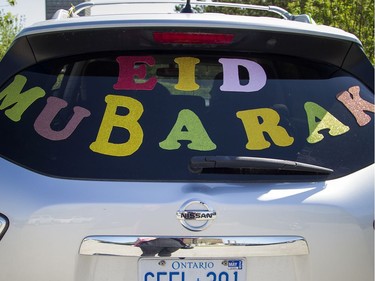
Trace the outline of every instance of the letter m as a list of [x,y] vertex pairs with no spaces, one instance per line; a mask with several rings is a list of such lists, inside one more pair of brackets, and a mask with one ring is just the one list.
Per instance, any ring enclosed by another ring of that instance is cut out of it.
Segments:
[[5,115],[10,119],[16,122],[20,121],[23,113],[25,112],[27,108],[37,100],[45,95],[45,91],[39,87],[35,87],[21,93],[27,81],[27,78],[21,75],[17,75],[12,83],[0,93],[0,100],[1,102],[0,107],[0,111],[5,109]]

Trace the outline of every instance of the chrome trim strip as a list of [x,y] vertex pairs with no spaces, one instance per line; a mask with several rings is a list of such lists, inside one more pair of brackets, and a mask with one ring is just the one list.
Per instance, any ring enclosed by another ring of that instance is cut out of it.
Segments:
[[5,233],[8,227],[8,220],[4,215],[0,214],[0,241],[1,239]]
[[104,255],[130,257],[153,256],[157,256],[164,257],[168,256],[184,258],[185,257],[197,257],[201,258],[210,257],[240,257],[263,256],[288,256],[305,255],[309,254],[308,244],[304,238],[299,236],[261,236],[229,237],[168,237],[170,236],[142,238],[131,236],[87,236],[82,242],[79,250],[79,254],[89,256]]

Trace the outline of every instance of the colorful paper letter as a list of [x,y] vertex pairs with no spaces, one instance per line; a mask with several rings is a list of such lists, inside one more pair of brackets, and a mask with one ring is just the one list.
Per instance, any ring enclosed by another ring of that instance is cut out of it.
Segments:
[[[258,91],[264,87],[266,83],[267,79],[266,73],[262,67],[257,63],[249,60],[241,59],[236,59],[222,58],[218,60],[223,66],[223,84],[220,88],[221,91],[244,92],[253,92]],[[249,80],[246,85],[242,85],[240,79],[239,70],[239,66],[244,67],[248,72],[249,76]]]
[[[143,142],[143,130],[138,121],[143,113],[143,105],[135,99],[125,96],[107,95],[105,99],[107,105],[97,137],[96,141],[89,146],[91,150],[98,153],[113,156],[127,156],[131,155],[137,151]],[[125,129],[129,132],[130,137],[125,143],[111,143],[110,140],[111,133],[114,127]],[[118,107],[128,108],[129,112],[126,116],[116,114]]]
[[[270,142],[266,140],[264,135],[266,132],[277,146],[286,147],[292,145],[294,141],[294,138],[290,136],[284,127],[278,125],[280,120],[280,116],[275,110],[268,108],[259,108],[261,109],[256,109],[241,111],[237,112],[236,116],[242,121],[247,135],[248,141],[245,147],[249,150],[262,150],[267,148],[271,146]],[[263,122],[258,122],[260,118]]]
[[119,90],[152,90],[157,82],[156,77],[152,77],[145,82],[141,83],[137,83],[134,79],[145,79],[147,72],[146,64],[149,66],[155,66],[155,59],[151,56],[120,56],[116,59],[119,65],[119,73],[118,82],[114,85],[114,89]]
[[359,126],[364,126],[371,121],[371,117],[363,111],[373,112],[374,114],[375,109],[375,105],[363,100],[360,96],[360,86],[353,86],[346,91],[342,92],[337,95],[337,99],[344,104],[345,107],[352,113],[356,120]]
[[181,58],[176,58],[174,61],[178,64],[179,68],[179,75],[178,84],[175,85],[175,89],[183,91],[194,91],[199,89],[199,85],[195,82],[195,65],[199,63],[200,61],[199,59],[192,57],[179,57]]
[[[320,131],[325,129],[329,129],[329,134],[332,136],[336,136],[341,135],[345,133],[351,129],[342,123],[326,110],[317,104],[313,102],[306,102],[304,106],[307,116],[308,123],[309,129],[309,136],[307,139],[308,142],[313,144],[319,142],[324,138],[323,134],[319,133]],[[320,122],[316,122],[316,118],[320,120]]]
[[67,107],[68,103],[64,100],[56,97],[49,97],[47,100],[47,104],[35,121],[34,128],[36,132],[47,139],[55,141],[63,140],[68,138],[72,134],[83,119],[91,115],[90,111],[84,108],[77,106],[73,108],[74,114],[66,125],[65,128],[59,131],[56,131],[51,128],[51,124],[56,116],[63,108]]
[[194,112],[188,109],[182,109],[179,114],[176,122],[169,134],[165,140],[159,143],[160,147],[165,150],[175,150],[179,149],[181,145],[179,141],[191,141],[187,146],[190,150],[207,151],[216,150],[216,145],[212,141],[208,135],[199,118]]
[[15,122],[17,122],[21,120],[22,115],[30,105],[34,103],[38,99],[45,96],[45,91],[39,87],[35,87],[21,93],[27,81],[27,78],[21,75],[17,75],[12,83],[0,93],[0,99],[2,102],[0,106],[0,110],[8,108],[5,112],[5,115],[10,119]]

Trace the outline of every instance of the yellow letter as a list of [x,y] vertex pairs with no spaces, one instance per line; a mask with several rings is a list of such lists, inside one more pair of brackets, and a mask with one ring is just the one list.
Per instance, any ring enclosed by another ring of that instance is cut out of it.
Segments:
[[[143,113],[143,105],[138,101],[130,97],[111,95],[107,95],[105,99],[107,105],[99,131],[95,142],[90,145],[91,150],[98,153],[113,156],[127,156],[131,155],[137,151],[143,142],[143,131],[138,121]],[[122,128],[128,131],[129,135],[129,139],[123,143],[111,143],[110,140],[111,133],[114,127]],[[118,115],[116,113],[118,107],[128,108],[129,112],[126,116]]]
[[200,61],[199,59],[191,57],[182,57],[180,58],[176,58],[174,61],[178,64],[179,68],[179,77],[178,84],[175,85],[175,89],[183,91],[194,91],[199,89],[199,85],[195,82],[195,65],[199,63]]
[[[266,140],[263,133],[267,133],[276,145],[283,147],[289,146],[293,144],[294,140],[283,127],[279,126],[280,117],[278,113],[274,110],[269,108],[260,108],[262,109],[257,109],[241,111],[237,112],[236,116],[242,120],[248,140],[246,147],[249,150],[261,150],[270,147],[271,143]],[[261,118],[263,122],[259,123],[259,118]]]

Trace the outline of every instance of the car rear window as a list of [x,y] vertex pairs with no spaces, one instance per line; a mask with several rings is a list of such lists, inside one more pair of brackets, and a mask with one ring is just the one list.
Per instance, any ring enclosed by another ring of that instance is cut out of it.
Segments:
[[15,75],[0,90],[0,116],[1,124],[0,153],[4,158],[42,174],[65,178],[123,180],[168,181],[240,181],[263,180],[308,180],[322,176],[314,173],[282,172],[277,169],[258,170],[247,168],[202,169],[198,172],[188,166],[193,157],[255,157],[294,161],[324,167],[334,171],[325,178],[335,178],[343,176],[370,165],[373,161],[374,94],[359,81],[336,67],[284,56],[249,56],[241,53],[235,55],[180,53],[164,55],[148,53],[136,54],[109,53],[82,58],[67,58],[49,61],[35,65]]

